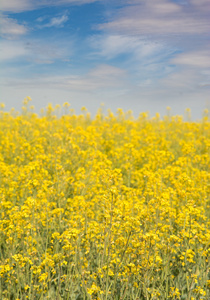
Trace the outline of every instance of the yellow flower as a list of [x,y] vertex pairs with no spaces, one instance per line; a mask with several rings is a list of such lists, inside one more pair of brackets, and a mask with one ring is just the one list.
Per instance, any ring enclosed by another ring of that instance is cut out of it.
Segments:
[[[39,117],[27,108],[30,99],[26,96],[22,113],[11,111],[7,113],[0,112],[0,225],[1,257],[0,274],[2,286],[11,288],[1,292],[6,299],[19,297],[18,282],[25,288],[25,296],[30,298],[30,293],[39,294],[43,297],[57,297],[60,288],[64,296],[88,293],[90,299],[130,297],[138,298],[141,293],[143,298],[166,299],[180,299],[181,290],[193,299],[209,297],[207,288],[210,284],[206,277],[208,272],[210,228],[208,215],[210,187],[209,183],[210,163],[210,123],[206,114],[201,121],[193,122],[183,121],[182,116],[171,116],[171,112],[162,119],[158,113],[155,118],[150,118],[147,112],[140,113],[136,120],[129,110],[126,114],[120,108],[115,115],[109,110],[107,116],[99,109],[96,116],[91,119],[88,113],[76,115],[67,102],[63,105],[64,114],[59,114],[60,107],[49,104]],[[181,289],[186,286],[186,292]],[[167,284],[169,288],[163,289]]]
[[[65,102],[64,104],[63,102],[63,107],[66,108],[67,108],[71,105],[67,102]],[[58,107],[58,106],[57,105],[57,107]]]

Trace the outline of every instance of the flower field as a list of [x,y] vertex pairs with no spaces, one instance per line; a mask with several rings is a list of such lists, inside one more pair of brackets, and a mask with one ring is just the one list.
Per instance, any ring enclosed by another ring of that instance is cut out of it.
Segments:
[[84,107],[80,115],[76,115],[66,102],[63,107],[49,105],[40,117],[28,105],[29,98],[25,98],[23,110],[19,114],[13,110],[8,113],[3,111],[3,104],[0,113],[0,299],[6,300],[45,299],[57,300],[62,299],[76,300],[89,299],[115,300],[184,299],[189,300],[210,299],[210,123],[207,109],[200,122],[184,121],[181,116],[165,116],[162,121],[158,114],[150,119],[146,113],[141,113],[138,118],[134,118],[131,112],[124,113],[120,108],[115,115],[110,111],[105,116],[100,110],[92,120]]

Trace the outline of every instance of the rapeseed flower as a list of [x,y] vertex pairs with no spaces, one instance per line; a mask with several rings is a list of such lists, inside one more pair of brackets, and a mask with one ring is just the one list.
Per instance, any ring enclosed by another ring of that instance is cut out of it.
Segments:
[[28,97],[24,99],[22,114],[4,112],[1,103],[0,127],[0,298],[5,299],[49,299],[57,299],[59,294],[65,299],[161,299],[199,299],[210,299],[210,250],[209,246],[210,234],[210,124],[207,110],[201,122],[191,122],[190,111],[186,111],[188,119],[186,123],[181,116],[171,116],[171,109],[167,108],[167,116],[161,120],[159,114],[150,119],[147,111],[135,119],[130,111],[125,113],[119,108],[116,115],[109,110],[108,115],[103,115],[102,110],[98,110],[96,117],[92,119],[86,108],[82,108],[83,114],[77,116],[66,101],[63,106],[64,114],[60,114],[61,106],[49,104],[40,117],[33,113],[33,108],[28,107],[28,102],[32,100]]

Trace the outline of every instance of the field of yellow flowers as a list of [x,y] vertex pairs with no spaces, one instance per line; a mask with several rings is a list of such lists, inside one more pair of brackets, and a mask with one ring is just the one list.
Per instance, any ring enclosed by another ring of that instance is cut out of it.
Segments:
[[76,115],[66,102],[62,107],[49,105],[41,116],[36,115],[28,103],[31,98],[25,98],[21,114],[14,111],[4,112],[2,103],[0,114],[0,299],[6,300],[45,299],[81,300],[86,299],[116,300],[183,299],[189,300],[210,299],[210,123],[207,109],[199,122],[186,121],[180,116],[165,116],[162,121],[157,113],[152,119],[145,113],[141,113],[138,118],[134,118],[129,110],[126,114],[120,108],[115,115],[110,110],[106,116],[100,110],[92,120],[84,107],[80,116]]

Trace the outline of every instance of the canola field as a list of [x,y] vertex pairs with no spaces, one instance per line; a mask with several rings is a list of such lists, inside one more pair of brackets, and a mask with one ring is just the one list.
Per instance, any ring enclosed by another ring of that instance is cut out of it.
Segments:
[[49,105],[41,116],[36,115],[28,103],[31,98],[25,98],[21,114],[14,111],[4,112],[2,104],[0,114],[0,299],[5,300],[46,299],[57,300],[61,299],[70,300],[96,299],[107,300],[143,300],[170,299],[191,300],[210,299],[210,123],[206,109],[200,122],[185,121],[181,116],[166,115],[162,120],[158,114],[151,119],[146,113],[142,113],[135,119],[130,111],[124,113],[120,108],[115,115],[110,111],[104,115],[100,109],[93,119],[83,107],[80,115],[76,115],[67,102],[62,107]]

